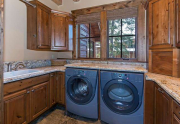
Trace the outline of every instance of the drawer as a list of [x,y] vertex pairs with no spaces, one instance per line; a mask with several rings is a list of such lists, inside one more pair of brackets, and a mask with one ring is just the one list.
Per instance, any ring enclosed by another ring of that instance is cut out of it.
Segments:
[[25,89],[30,87],[41,83],[48,82],[49,80],[49,74],[45,75],[44,75],[31,78],[17,81],[5,84],[4,85],[4,96],[8,95],[15,92]]
[[174,113],[173,120],[173,124],[180,124],[180,120]]
[[173,103],[173,112],[180,120],[180,106],[175,100]]

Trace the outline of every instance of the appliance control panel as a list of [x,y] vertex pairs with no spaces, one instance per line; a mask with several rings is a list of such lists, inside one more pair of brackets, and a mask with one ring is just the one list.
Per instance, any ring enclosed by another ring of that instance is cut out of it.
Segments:
[[112,73],[112,78],[115,79],[119,78],[120,79],[124,79],[128,80],[129,79],[128,74],[120,73]]

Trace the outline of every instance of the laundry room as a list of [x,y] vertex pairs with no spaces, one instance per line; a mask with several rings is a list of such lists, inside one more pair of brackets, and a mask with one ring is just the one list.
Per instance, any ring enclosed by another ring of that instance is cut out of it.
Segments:
[[0,0],[0,124],[180,124],[180,36],[180,1],[178,0]]

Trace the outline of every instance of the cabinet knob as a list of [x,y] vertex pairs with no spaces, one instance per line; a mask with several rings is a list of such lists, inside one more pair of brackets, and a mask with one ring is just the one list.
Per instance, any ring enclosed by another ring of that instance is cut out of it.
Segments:
[[34,92],[34,89],[31,91]]
[[31,93],[29,92],[31,91],[27,91],[27,94]]
[[51,77],[55,76],[53,75],[52,73]]
[[35,33],[33,36],[35,39],[37,37]]

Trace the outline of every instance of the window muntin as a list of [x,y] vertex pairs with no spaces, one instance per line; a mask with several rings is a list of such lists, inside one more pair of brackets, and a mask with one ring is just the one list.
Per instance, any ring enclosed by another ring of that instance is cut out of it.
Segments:
[[109,20],[108,23],[108,30],[109,34],[108,39],[108,44],[109,48],[108,53],[109,58],[113,58],[130,59],[135,59],[136,57],[136,18],[125,18],[127,19],[123,19]]
[[100,58],[101,45],[100,40],[100,23],[91,23],[89,24],[80,24],[79,27],[78,32],[79,30],[79,37],[78,35],[79,43],[79,58]]

